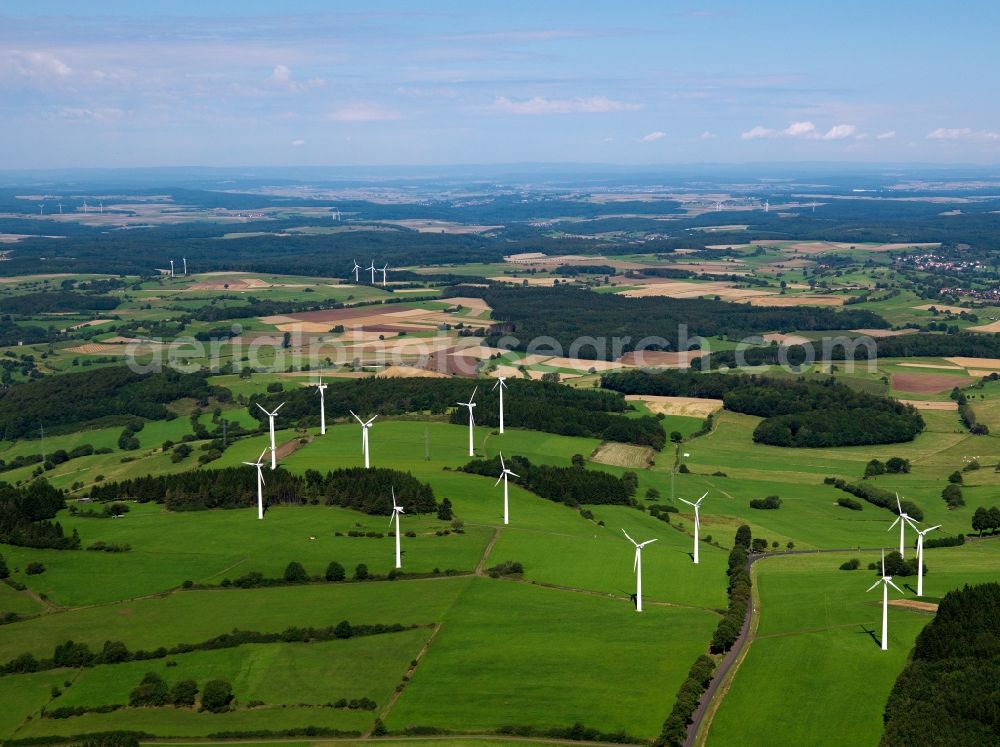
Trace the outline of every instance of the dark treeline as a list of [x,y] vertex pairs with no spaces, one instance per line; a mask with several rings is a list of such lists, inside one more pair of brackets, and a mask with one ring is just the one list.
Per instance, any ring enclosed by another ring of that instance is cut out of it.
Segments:
[[[662,448],[667,438],[658,420],[650,417],[629,418],[622,415],[628,405],[621,395],[590,389],[578,389],[547,382],[509,380],[504,400],[505,425],[566,435],[592,437]],[[480,425],[499,426],[499,399],[493,380],[478,381],[467,379],[401,378],[367,379],[331,382],[325,394],[327,418],[350,418],[351,409],[365,419],[373,415],[392,416],[424,411],[440,415],[448,412],[460,402],[468,401],[477,385],[475,420]],[[266,417],[256,403],[271,411],[283,402],[287,403],[279,414],[278,424],[291,422],[303,426],[319,425],[319,400],[312,387],[305,387],[291,391],[251,397],[250,412],[264,424]],[[463,425],[468,421],[466,411],[462,408],[451,413],[451,422]]]
[[1000,335],[994,334],[960,332],[956,334],[914,333],[873,340],[874,346],[860,343],[867,338],[848,335],[850,342],[830,345],[828,350],[824,350],[822,342],[810,347],[799,345],[781,347],[774,345],[751,348],[740,352],[731,350],[714,352],[705,358],[692,360],[692,368],[705,370],[722,366],[788,364],[794,366],[825,358],[836,361],[848,359],[861,360],[878,357],[947,357],[958,356],[991,358],[1000,356]]
[[[821,330],[889,327],[888,322],[867,310],[833,310],[822,307],[768,308],[705,299],[629,298],[613,294],[602,294],[567,286],[549,288],[494,285],[488,288],[456,286],[446,290],[445,295],[482,297],[493,309],[493,317],[497,322],[486,339],[493,346],[506,336],[518,341],[504,340],[506,346],[524,351],[536,338],[551,337],[562,347],[562,354],[584,359],[611,360],[616,352],[627,352],[633,349],[678,349],[682,324],[686,325],[688,337],[720,335],[734,340],[768,331]],[[606,339],[603,345],[573,345],[579,341],[596,338]],[[612,338],[619,338],[619,350],[613,350]]]
[[0,420],[4,425],[7,439],[37,435],[40,423],[50,430],[55,426],[81,425],[107,417],[127,420],[133,417],[161,420],[170,417],[165,404],[186,397],[205,400],[217,390],[207,383],[204,373],[183,374],[170,370],[152,374],[136,373],[123,366],[103,368],[98,376],[89,372],[69,373],[10,387],[0,392]]
[[[903,511],[916,521],[923,521],[924,513],[918,505],[909,500],[901,499],[897,506],[896,499],[896,494],[878,487],[868,482],[863,482],[852,484],[847,482],[841,478],[829,477],[824,479],[824,484],[828,484],[862,499],[876,506],[887,509],[898,515],[900,506]],[[840,503],[849,508],[854,508],[848,503]]]
[[765,418],[754,430],[754,441],[779,446],[802,447],[820,447],[890,443],[912,440],[924,427],[923,419],[914,408],[892,399],[855,391],[831,378],[818,381],[775,379],[754,375],[665,371],[654,373],[643,370],[605,374],[601,380],[602,387],[626,394],[703,397],[722,399],[727,410]]
[[1000,703],[996,700],[1000,687],[1000,584],[994,582],[972,586],[949,592],[940,603],[935,617],[918,635],[910,662],[897,679],[885,708],[885,729],[881,742],[882,746],[935,747],[945,745],[968,746],[1000,743]]
[[52,326],[47,328],[36,325],[23,325],[15,323],[8,317],[4,317],[0,322],[0,346],[13,346],[19,343],[32,344],[52,341],[58,338],[59,334]]
[[[505,461],[508,467],[520,477],[510,479],[516,484],[546,499],[572,506],[583,504],[611,504],[634,505],[635,486],[628,481],[606,472],[586,469],[580,466],[560,467],[549,465],[534,465],[524,456],[512,456]],[[496,479],[501,473],[500,458],[496,457],[488,460],[474,460],[462,467],[463,471]]]
[[25,294],[0,298],[0,312],[25,315],[45,313],[72,312],[98,310],[112,310],[120,305],[121,299],[112,296],[83,293],[75,293],[67,291],[41,291]]
[[52,487],[45,479],[39,479],[23,487],[14,487],[6,483],[0,483],[0,543],[37,548],[66,549],[77,549],[81,544],[75,532],[69,538],[65,535],[60,523],[51,521],[66,505],[62,492]]
[[[410,473],[386,468],[342,468],[324,474],[308,469],[305,475],[294,475],[280,468],[266,473],[265,505],[320,503],[341,506],[374,515],[389,515],[392,507],[391,490],[395,490],[397,503],[411,513],[427,513],[436,511],[438,506],[430,486],[417,480]],[[158,475],[93,485],[90,494],[91,500],[103,502],[133,500],[143,503],[149,502],[162,503],[169,509],[178,511],[244,507],[257,504],[257,474],[253,467],[242,466],[213,470],[199,470],[167,475]]]

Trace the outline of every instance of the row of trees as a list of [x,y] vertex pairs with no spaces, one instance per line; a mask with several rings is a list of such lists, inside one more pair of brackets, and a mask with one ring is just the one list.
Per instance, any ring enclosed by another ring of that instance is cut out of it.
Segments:
[[121,299],[113,296],[71,292],[70,291],[41,291],[0,298],[0,312],[23,315],[32,315],[46,313],[113,310],[120,305]]
[[[666,435],[659,421],[652,417],[629,418],[623,415],[628,405],[620,394],[600,390],[571,388],[548,382],[519,380],[509,380],[504,400],[505,424],[562,435],[591,437],[650,446],[658,450],[666,443]],[[450,422],[463,425],[468,421],[465,409],[455,409],[458,401],[467,401],[478,384],[476,423],[488,426],[499,426],[499,396],[492,383],[466,379],[406,378],[377,379],[366,378],[331,382],[325,394],[327,418],[349,418],[352,411],[365,418],[377,413],[385,417],[417,412],[443,414],[450,411]],[[250,411],[263,425],[267,417],[255,404],[271,411],[284,401],[281,417],[300,426],[318,426],[319,414],[317,398],[312,388],[305,387],[287,392],[260,394],[251,398]]]
[[209,385],[203,373],[184,374],[171,370],[149,374],[140,374],[121,366],[104,368],[98,376],[88,372],[68,373],[10,387],[0,392],[0,419],[5,425],[7,438],[31,437],[37,434],[40,422],[53,431],[60,427],[78,426],[103,419],[116,419],[121,422],[137,417],[153,420],[162,420],[171,416],[165,404],[181,398],[207,399],[219,390]]
[[934,619],[918,635],[909,664],[898,677],[888,700],[884,713],[885,729],[881,742],[882,746],[905,745],[916,747],[947,745],[975,745],[996,744],[1000,728],[1000,714],[996,699],[1000,675],[1000,585],[994,582],[972,586],[949,592],[941,601]]
[[[322,473],[310,469],[303,475],[292,474],[280,467],[267,474],[266,503],[296,505],[321,502],[330,505],[337,505],[375,515],[389,515],[392,507],[391,491],[395,489],[396,501],[411,513],[430,513],[439,510],[431,486],[419,481],[409,473],[387,468],[344,468]],[[133,500],[143,503],[152,502],[165,504],[168,509],[178,511],[245,507],[257,502],[257,476],[255,470],[244,467],[229,467],[215,470],[197,470],[165,475],[153,475],[121,481],[96,484],[91,488],[90,499],[102,502]]]
[[[887,509],[895,514],[899,514],[899,507],[912,518],[917,521],[923,521],[924,513],[918,505],[907,499],[901,500],[898,507],[896,501],[896,494],[866,482],[854,483],[849,483],[841,478],[833,477],[826,477],[824,482],[879,507]],[[845,507],[853,508],[853,506],[842,503]]]
[[[456,286],[446,290],[445,295],[482,297],[493,309],[493,317],[497,322],[486,339],[493,346],[506,336],[515,336],[519,342],[512,347],[523,351],[532,340],[546,337],[557,341],[564,351],[573,351],[579,359],[611,360],[616,352],[629,352],[645,339],[662,337],[664,349],[679,349],[681,328],[687,328],[689,336],[721,336],[737,339],[774,330],[818,330],[889,327],[884,319],[867,310],[833,310],[827,307],[798,307],[772,308],[701,299],[677,299],[662,297],[629,298],[613,294],[599,294],[566,285],[550,288],[493,285],[489,287]],[[578,341],[603,337],[609,344],[574,346]],[[621,340],[621,351],[615,351],[609,343],[613,337]]]
[[830,377],[820,381],[782,379],[742,374],[696,373],[681,371],[650,372],[635,370],[605,374],[601,380],[601,387],[628,394],[722,398],[725,409],[765,418],[754,430],[754,441],[772,445],[796,447],[821,447],[886,443],[912,440],[924,428],[924,421],[917,410],[896,400],[853,390]]
[[[633,505],[637,482],[634,473],[631,478],[621,477],[602,471],[588,470],[581,466],[563,467],[533,464],[525,457],[515,455],[506,460],[507,467],[520,476],[515,482],[526,489],[544,498],[571,506],[582,504],[610,504]],[[472,460],[461,469],[466,472],[485,476],[495,479],[500,475],[501,467],[499,456],[489,459]]]
[[977,532],[982,536],[987,532],[994,534],[1000,533],[1000,507],[994,506],[988,509],[980,505],[975,511],[972,518],[972,529]]

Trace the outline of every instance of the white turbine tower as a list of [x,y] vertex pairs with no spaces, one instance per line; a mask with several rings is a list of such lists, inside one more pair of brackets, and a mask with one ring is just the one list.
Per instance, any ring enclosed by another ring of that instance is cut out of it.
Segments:
[[504,525],[509,525],[509,510],[508,487],[508,477],[521,477],[506,467],[502,455],[500,451],[500,458],[502,471],[500,476],[495,484],[495,488],[502,480],[504,484],[504,511],[503,513]]
[[881,650],[888,650],[888,587],[891,586],[902,593],[902,590],[892,582],[892,577],[885,574],[885,565],[884,548],[882,554],[882,577],[866,591],[870,592],[880,584],[883,585],[882,627],[881,644]]
[[642,612],[642,580],[641,551],[647,545],[658,540],[653,539],[640,543],[635,542],[622,528],[623,533],[635,547],[634,566],[633,570],[636,574],[636,612]]
[[370,270],[371,274],[371,284],[375,286],[375,273],[376,269],[374,265],[374,261],[373,259],[369,268],[365,268],[366,270]]
[[908,523],[916,530],[917,526],[912,518],[902,510],[898,495],[896,493],[896,497],[898,512],[898,517],[886,531],[891,531],[898,523],[900,527],[900,544],[899,549],[901,556],[905,557],[905,528]]
[[707,491],[704,495],[695,502],[691,502],[681,498],[678,499],[694,508],[694,539],[693,562],[699,564],[699,541],[700,519],[700,515],[699,511],[701,503],[707,495]]
[[382,286],[385,287],[387,283],[387,267],[388,267],[387,263],[379,270],[382,274]]
[[931,531],[939,529],[941,525],[936,525],[917,532],[917,560],[918,580],[917,597],[923,597],[923,563],[924,541],[924,536]]
[[369,429],[371,428],[373,421],[379,416],[375,415],[367,421],[363,421],[352,411],[350,411],[352,415],[359,423],[363,427],[362,438],[362,446],[364,457],[365,469],[370,468],[369,449]]
[[507,387],[504,376],[498,376],[497,382],[492,389],[499,389],[499,433],[504,434],[504,417],[503,394],[503,390]]
[[258,519],[262,520],[264,518],[263,487],[265,483],[262,470],[263,464],[262,460],[268,448],[265,448],[256,462],[242,462],[248,466],[254,466],[257,470],[257,483],[258,505]]
[[174,276],[174,260],[170,259],[172,260],[169,260],[170,264],[170,277],[173,278]]
[[395,519],[396,526],[395,531],[395,569],[401,569],[400,528],[400,515],[406,512],[404,508],[396,503],[393,486],[392,491],[393,514],[390,518],[390,527]]
[[183,264],[183,272],[184,276],[188,276],[188,271],[186,257],[182,258]]
[[352,270],[355,276],[355,284],[359,283],[359,273],[361,266],[357,263],[355,258],[353,261],[353,266]]
[[326,435],[325,406],[325,390],[328,385],[324,384],[321,376],[318,383],[313,383],[308,385],[316,387],[320,397],[320,431],[321,435]]
[[275,417],[280,408],[286,403],[283,403],[276,408],[274,412],[269,412],[258,403],[258,407],[268,416],[269,422],[270,441],[271,461],[271,469],[272,471],[276,469],[276,453],[275,430]]
[[469,402],[458,402],[457,405],[468,407],[469,421],[469,457],[474,456],[474,420],[473,409],[477,404],[473,401],[478,388],[478,384],[474,389],[474,390]]

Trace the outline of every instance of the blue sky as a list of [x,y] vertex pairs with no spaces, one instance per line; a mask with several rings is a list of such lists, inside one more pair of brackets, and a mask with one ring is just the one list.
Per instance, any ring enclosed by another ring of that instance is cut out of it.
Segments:
[[0,168],[180,165],[296,165],[551,162],[621,163],[823,161],[999,163],[1000,159],[1000,97],[998,92],[1000,4],[984,2],[732,2],[724,5],[664,2],[339,2],[224,0],[153,2],[4,0],[0,5]]

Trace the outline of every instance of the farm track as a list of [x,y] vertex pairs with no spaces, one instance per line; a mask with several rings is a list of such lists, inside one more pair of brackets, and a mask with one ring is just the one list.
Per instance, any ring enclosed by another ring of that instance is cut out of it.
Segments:
[[[380,713],[378,718],[384,723],[389,714],[411,680],[415,670],[418,665],[428,651],[432,643],[442,628],[443,623],[439,623],[434,626],[433,631],[416,656],[405,674],[402,685],[399,689],[395,690],[389,701]],[[363,735],[366,739],[371,736],[371,729]]]
[[[757,583],[753,583],[751,603],[748,607],[739,635],[734,645],[725,655],[716,669],[712,679],[692,717],[683,747],[696,747],[706,743],[712,719],[731,684],[745,655],[749,643],[756,639],[755,632],[759,623],[759,600]],[[882,548],[865,548],[856,547],[849,548],[789,550],[765,554],[753,555],[747,560],[746,570],[751,573],[753,564],[762,558],[848,552],[875,552]],[[776,637],[777,634],[763,637]]]
[[[535,737],[525,737],[503,734],[470,732],[468,733],[452,733],[435,735],[403,736],[369,737],[315,738],[305,740],[301,737],[276,737],[245,739],[226,739],[224,744],[302,744],[304,740],[313,747],[325,744],[334,744],[355,743],[359,741],[371,741],[376,744],[380,742],[401,742],[454,741],[459,742],[467,740],[509,742],[538,744],[604,747],[608,745],[618,745],[622,743]],[[219,744],[218,740],[192,738],[180,740],[174,740],[166,738],[155,738],[146,740],[142,740],[142,744],[159,744],[183,746],[190,745]]]

